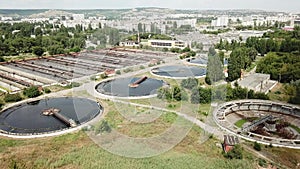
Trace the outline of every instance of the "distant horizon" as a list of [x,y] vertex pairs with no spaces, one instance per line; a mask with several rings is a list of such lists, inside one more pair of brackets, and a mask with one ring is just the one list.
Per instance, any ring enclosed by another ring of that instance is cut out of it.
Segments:
[[105,9],[109,10],[118,9],[150,8],[158,8],[180,10],[198,10],[196,11],[206,10],[259,10],[275,12],[287,12],[300,13],[300,1],[298,0],[254,0],[250,1],[232,0],[215,0],[211,1],[207,0],[179,0],[174,3],[174,1],[168,0],[161,1],[157,0],[147,1],[149,0],[129,0],[125,1],[121,0],[103,0],[99,1],[93,0],[87,0],[83,1],[79,0],[61,0],[55,3],[53,0],[42,0],[44,1],[36,0],[0,0],[1,5],[0,9],[28,10],[50,9],[59,10],[90,10]]
[[279,12],[287,13],[291,13],[300,14],[300,10],[299,12],[281,11],[277,10],[257,9],[238,8],[226,9],[209,9],[211,8],[203,9],[179,9],[173,8],[155,7],[144,7],[126,8],[1,8],[0,6],[0,11],[3,10],[59,10],[81,10],[125,10],[140,9],[144,8],[145,9],[149,9],[153,8],[160,9],[181,10],[186,11],[240,11],[259,11],[272,12],[276,12],[281,13]]

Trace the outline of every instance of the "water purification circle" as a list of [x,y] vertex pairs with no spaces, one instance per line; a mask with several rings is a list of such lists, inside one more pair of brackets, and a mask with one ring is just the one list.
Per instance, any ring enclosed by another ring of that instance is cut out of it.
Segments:
[[143,77],[137,77],[121,78],[104,81],[95,86],[96,91],[102,94],[110,96],[123,97],[142,97],[155,95],[157,90],[158,89],[164,85],[165,83],[164,81],[151,78],[145,76]]
[[24,103],[22,103],[4,110],[0,114],[0,131],[5,134],[20,135],[34,135],[45,134],[79,126],[91,120],[101,113],[103,109],[101,105],[94,101],[87,99],[82,98],[64,97],[58,98],[50,98]]
[[188,66],[176,65],[172,65],[170,66],[164,66],[152,69],[151,72],[153,74],[161,77],[168,78],[178,78],[183,79],[187,78],[192,77],[198,78],[203,77],[206,75],[206,68],[196,67],[198,66]]

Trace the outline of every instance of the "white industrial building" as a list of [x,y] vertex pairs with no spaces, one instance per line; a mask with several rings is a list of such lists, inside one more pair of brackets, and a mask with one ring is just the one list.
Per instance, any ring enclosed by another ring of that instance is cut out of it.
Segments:
[[227,27],[229,22],[229,20],[228,16],[220,16],[222,17],[218,17],[217,20],[212,20],[211,25],[211,26],[216,27]]
[[85,19],[85,18],[84,14],[74,14],[72,15],[73,19],[74,20],[81,21]]

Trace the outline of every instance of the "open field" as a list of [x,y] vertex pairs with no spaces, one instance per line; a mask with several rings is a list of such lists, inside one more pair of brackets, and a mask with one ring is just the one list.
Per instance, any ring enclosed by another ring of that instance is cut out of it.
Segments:
[[110,153],[102,149],[92,142],[83,131],[77,133],[64,135],[60,137],[31,140],[13,140],[1,138],[0,155],[0,165],[4,168],[12,168],[16,166],[20,168],[245,168],[253,168],[255,164],[253,158],[248,154],[244,160],[228,160],[224,159],[221,153],[221,149],[214,144],[218,141],[212,139],[203,144],[198,144],[199,129],[193,129],[183,141],[173,149],[168,152],[158,156],[144,159],[134,159],[117,156]]

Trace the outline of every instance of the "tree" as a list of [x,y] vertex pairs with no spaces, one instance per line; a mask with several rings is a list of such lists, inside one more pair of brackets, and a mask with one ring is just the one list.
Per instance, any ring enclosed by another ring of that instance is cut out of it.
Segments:
[[118,69],[116,72],[117,75],[120,75],[121,73],[120,69],[119,71]]
[[191,90],[196,87],[198,86],[198,80],[195,78],[190,78],[182,80],[181,85],[182,88],[185,88]]
[[261,151],[261,145],[259,143],[255,142],[254,143],[253,148],[257,151]]
[[210,79],[207,75],[205,78],[205,83],[209,85],[211,85],[212,84]]
[[221,80],[224,78],[223,69],[223,65],[221,61],[220,60],[219,56],[215,53],[215,55],[209,55],[208,58],[207,68],[206,77],[206,82],[207,84],[211,84]]
[[162,87],[159,89],[158,88],[157,97],[160,99],[165,99],[171,101],[175,101],[188,100],[188,96],[187,93],[178,86],[175,86],[170,88]]
[[191,98],[191,103],[196,104],[202,103],[204,104],[209,103],[211,102],[211,98],[212,94],[211,93],[211,89],[208,89],[200,87],[195,87],[197,88],[192,89]]
[[177,86],[176,86],[171,89],[172,91],[172,98],[177,101],[181,101],[182,98],[181,95],[182,97],[181,92],[182,92],[180,88]]
[[51,93],[51,90],[49,88],[45,88],[43,89],[46,94]]
[[44,52],[44,48],[39,46],[37,46],[33,48],[33,53],[38,56],[42,56]]
[[243,150],[242,147],[239,145],[235,145],[233,149],[230,151],[224,154],[224,157],[230,159],[243,159],[243,152],[242,154]]
[[275,80],[279,80],[281,82],[286,83],[300,79],[300,65],[299,67],[300,59],[299,54],[295,53],[276,53],[270,52],[272,53],[269,53],[263,58],[258,62],[256,72],[259,73],[266,73],[271,75],[271,79]]
[[5,104],[3,100],[1,98],[0,103],[0,109],[2,109],[2,108]]
[[43,34],[42,29],[39,27],[35,29],[35,36],[42,36]]
[[211,47],[209,49],[208,56],[213,56],[217,54],[215,50],[215,48]]
[[157,97],[160,99],[164,99],[171,100],[172,99],[172,95],[169,89],[165,87],[162,87],[158,89],[157,93]]
[[[241,76],[241,69],[246,69],[249,64],[248,65],[250,58],[249,60],[249,56],[247,48],[235,48],[230,55],[230,57],[228,60],[228,79],[229,81],[233,81],[237,79]],[[251,64],[251,61],[250,62]]]
[[225,53],[222,51],[220,51],[218,55],[220,60],[222,64],[223,66],[224,64]]
[[0,62],[4,62],[5,60],[3,56],[0,56]]
[[23,99],[19,93],[15,93],[17,94],[6,94],[4,98],[4,101],[7,102],[17,102],[22,100]]
[[41,95],[41,93],[38,88],[37,86],[31,86],[31,87],[24,89],[23,94],[28,97],[31,98],[37,97],[37,96]]
[[188,47],[186,47],[180,51],[183,53],[188,52],[189,52],[192,50]]
[[291,88],[292,86],[294,90],[294,92],[289,100],[289,103],[296,104],[300,104],[300,80],[296,80],[298,81],[292,81],[290,84]]

